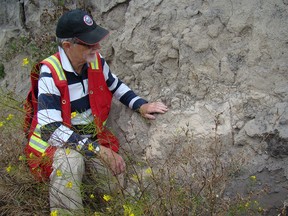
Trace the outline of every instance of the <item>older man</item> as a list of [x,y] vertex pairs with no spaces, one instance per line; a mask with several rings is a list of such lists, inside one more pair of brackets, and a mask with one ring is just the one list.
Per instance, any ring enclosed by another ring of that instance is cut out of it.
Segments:
[[107,30],[96,24],[92,17],[85,11],[77,9],[68,12],[61,16],[57,25],[56,32],[59,52],[47,58],[41,62],[40,75],[38,85],[38,112],[34,117],[29,138],[29,142],[26,147],[26,153],[29,158],[28,162],[32,172],[40,179],[50,181],[50,201],[51,211],[56,211],[68,213],[74,211],[82,211],[83,207],[80,187],[85,170],[85,157],[98,159],[107,166],[113,175],[117,176],[125,171],[125,160],[118,154],[119,144],[118,139],[104,126],[110,110],[112,96],[133,110],[138,111],[144,117],[148,119],[155,119],[154,113],[164,113],[168,110],[167,106],[160,102],[149,102],[138,96],[126,85],[111,72],[108,65],[104,59],[98,52],[100,48],[99,42],[109,34]]

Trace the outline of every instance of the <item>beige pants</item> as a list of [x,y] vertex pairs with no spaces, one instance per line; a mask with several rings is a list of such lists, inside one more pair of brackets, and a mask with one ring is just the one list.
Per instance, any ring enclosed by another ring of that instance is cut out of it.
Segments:
[[89,172],[90,176],[96,176],[95,183],[101,192],[107,194],[112,193],[123,188],[124,184],[124,175],[120,175],[116,177],[111,174],[110,170],[106,167],[97,159],[91,159],[87,161],[84,158],[78,151],[72,150],[67,151],[60,148],[56,150],[52,166],[53,166],[53,171],[50,176],[50,186],[49,190],[50,202],[50,208],[51,212],[57,211],[57,215],[65,215],[74,214],[81,215],[84,213],[83,208],[82,195],[81,193],[82,181],[85,171],[85,164],[86,166],[86,171],[89,167]]

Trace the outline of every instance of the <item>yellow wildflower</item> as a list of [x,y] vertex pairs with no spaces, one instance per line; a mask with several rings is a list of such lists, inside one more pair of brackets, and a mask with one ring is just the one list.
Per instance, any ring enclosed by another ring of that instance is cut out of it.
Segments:
[[22,161],[26,158],[24,156],[20,155],[18,159],[20,160],[18,161]]
[[72,188],[73,187],[73,183],[70,181],[66,184],[66,188]]
[[62,174],[61,170],[57,170],[56,173],[57,176],[60,177],[62,176]]
[[76,148],[79,152],[82,148],[82,146],[78,144],[76,147]]
[[71,119],[72,119],[78,114],[76,112],[72,112],[71,115]]
[[45,157],[46,156],[46,152],[44,152],[43,154],[42,152],[42,157]]
[[33,153],[31,152],[29,155],[30,159],[31,158],[33,157]]
[[90,151],[94,151],[94,147],[92,143],[89,143],[88,146],[88,150]]
[[28,65],[29,63],[29,59],[28,58],[24,58],[22,64],[22,66]]
[[5,123],[1,121],[0,123],[0,127],[2,127],[4,124]]
[[247,202],[245,205],[246,209],[247,208],[250,206],[250,202]]
[[152,173],[152,169],[150,167],[146,169],[145,172],[146,174],[151,175]]
[[90,198],[93,199],[95,198],[94,194],[90,194]]
[[69,155],[71,151],[70,148],[66,148],[65,153],[66,151],[66,155]]
[[254,175],[252,176],[250,176],[250,178],[252,181],[256,181],[256,176]]
[[104,194],[103,198],[107,203],[110,199],[111,201],[111,196],[109,195],[105,195]]
[[59,211],[55,210],[51,212],[50,215],[51,216],[58,216],[58,212]]
[[13,114],[9,114],[6,119],[7,121],[11,120],[14,116]]
[[134,216],[134,212],[133,214],[132,209],[131,207],[127,205],[123,205],[124,211],[124,216]]
[[135,174],[133,174],[131,178],[132,181],[137,182],[138,182],[138,176]]
[[10,164],[7,168],[6,166],[6,169],[7,173],[10,173],[12,168]]

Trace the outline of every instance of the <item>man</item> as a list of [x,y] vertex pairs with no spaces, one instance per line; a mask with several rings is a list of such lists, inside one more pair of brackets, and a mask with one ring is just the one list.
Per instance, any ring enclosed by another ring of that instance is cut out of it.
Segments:
[[61,16],[57,25],[56,32],[59,52],[42,61],[38,86],[38,110],[37,115],[33,120],[29,143],[26,147],[26,153],[29,158],[28,162],[30,166],[32,173],[42,180],[50,180],[50,203],[51,211],[82,211],[83,207],[80,189],[86,158],[98,159],[107,166],[113,175],[117,176],[125,171],[125,163],[122,157],[118,154],[119,144],[117,138],[104,126],[110,110],[112,96],[133,110],[138,111],[144,117],[151,120],[155,119],[154,113],[164,113],[168,111],[167,106],[160,102],[149,103],[137,95],[111,72],[105,60],[98,52],[100,48],[99,42],[107,36],[109,32],[95,23],[92,17],[85,11],[77,9],[68,12]]

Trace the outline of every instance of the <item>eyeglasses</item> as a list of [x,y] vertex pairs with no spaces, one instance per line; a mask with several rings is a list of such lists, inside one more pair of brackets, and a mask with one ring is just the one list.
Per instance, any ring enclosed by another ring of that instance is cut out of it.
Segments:
[[75,44],[77,44],[85,47],[89,49],[95,48],[96,47],[97,48],[101,46],[99,45],[101,44],[97,43],[93,45],[89,45],[82,42],[76,39],[72,42]]

